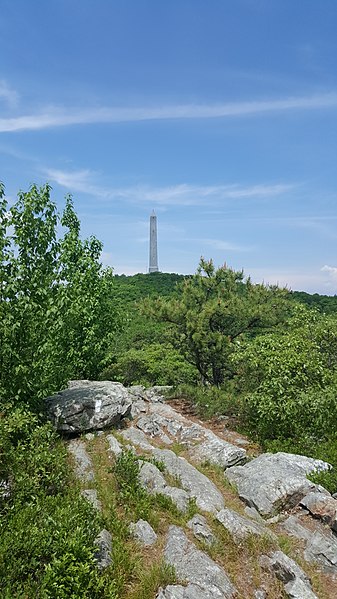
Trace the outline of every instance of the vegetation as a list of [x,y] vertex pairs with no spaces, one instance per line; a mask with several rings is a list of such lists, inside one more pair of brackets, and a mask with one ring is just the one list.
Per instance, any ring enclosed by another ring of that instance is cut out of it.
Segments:
[[[186,519],[166,497],[147,495],[138,483],[139,458],[125,451],[112,468],[98,452],[96,467],[101,473],[98,491],[103,504],[103,516],[98,516],[80,494],[80,489],[70,476],[65,447],[45,419],[42,398],[64,386],[70,378],[95,378],[119,380],[124,384],[174,385],[173,396],[188,399],[202,417],[223,416],[268,451],[286,450],[328,460],[335,468],[314,478],[333,492],[337,491],[337,299],[254,284],[244,274],[202,259],[195,276],[155,273],[130,277],[113,275],[112,269],[103,269],[100,260],[102,245],[95,237],[82,241],[79,222],[71,197],[67,198],[62,216],[58,214],[48,185],[19,193],[17,202],[9,208],[0,184],[0,593],[5,599],[103,597],[114,599],[154,596],[160,585],[175,581],[174,573],[155,558],[149,568],[130,540],[127,527],[132,518],[147,518],[159,532],[163,521],[184,524]],[[96,569],[94,538],[102,526],[114,531],[113,565],[99,576]],[[195,511],[192,503],[188,517]]]

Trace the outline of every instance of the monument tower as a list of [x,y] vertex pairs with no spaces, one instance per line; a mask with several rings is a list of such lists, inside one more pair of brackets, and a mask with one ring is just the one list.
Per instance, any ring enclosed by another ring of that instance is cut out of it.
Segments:
[[157,240],[157,218],[154,211],[150,217],[150,236],[149,259],[149,273],[155,272],[159,272],[158,265]]

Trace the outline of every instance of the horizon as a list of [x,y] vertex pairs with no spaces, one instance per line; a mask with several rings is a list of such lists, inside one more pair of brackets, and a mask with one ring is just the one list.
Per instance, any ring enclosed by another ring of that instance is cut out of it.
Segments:
[[335,164],[337,149],[336,121],[337,113],[337,2],[326,0],[323,6],[311,1],[304,6],[289,0],[238,0],[234,3],[217,0],[206,6],[202,0],[172,0],[168,5],[150,0],[140,4],[134,0],[70,3],[65,0],[36,1],[4,0],[0,25],[0,179],[4,182],[9,203],[13,203],[19,190],[28,190],[31,183],[53,185],[52,197],[61,211],[67,194],[72,194],[84,237],[94,235],[104,243],[103,264],[113,266],[115,274],[135,274],[148,271],[149,218],[154,209],[158,220],[158,256],[161,273],[194,274],[201,256],[250,275],[253,281],[283,285],[293,290],[326,295],[337,295],[337,174]]

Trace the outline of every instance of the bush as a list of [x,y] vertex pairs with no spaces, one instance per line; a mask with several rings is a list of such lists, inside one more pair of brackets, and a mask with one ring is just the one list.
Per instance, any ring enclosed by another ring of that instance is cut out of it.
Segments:
[[198,374],[195,368],[186,362],[183,356],[176,350],[169,346],[156,343],[147,346],[142,349],[131,349],[122,355],[114,364],[102,371],[99,378],[102,380],[116,380],[120,381],[127,386],[134,384],[155,385],[176,385],[184,382],[192,384],[198,378]]
[[8,404],[3,410],[0,417],[0,480],[5,481],[4,492],[0,493],[0,595],[6,599],[22,599],[28,597],[35,597],[43,599],[82,599],[116,598],[113,581],[98,575],[94,557],[94,539],[102,526],[99,517],[90,504],[80,496],[77,488],[70,484],[65,448],[49,423],[41,423],[38,417],[22,407],[15,409]]

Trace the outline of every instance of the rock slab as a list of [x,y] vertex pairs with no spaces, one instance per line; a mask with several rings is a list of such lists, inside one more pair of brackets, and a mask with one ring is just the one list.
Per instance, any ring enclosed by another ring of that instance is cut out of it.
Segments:
[[203,552],[197,549],[194,544],[190,542],[181,528],[176,526],[171,526],[168,532],[166,545],[164,551],[164,558],[166,562],[174,567],[178,577],[188,583],[186,587],[172,585],[165,590],[161,590],[156,599],[231,599],[237,592],[224,570],[207,555]]
[[157,539],[157,535],[151,526],[147,521],[140,519],[135,523],[131,523],[129,527],[130,532],[133,537],[141,544],[146,547],[150,547],[155,543]]

